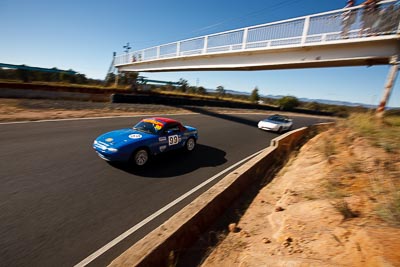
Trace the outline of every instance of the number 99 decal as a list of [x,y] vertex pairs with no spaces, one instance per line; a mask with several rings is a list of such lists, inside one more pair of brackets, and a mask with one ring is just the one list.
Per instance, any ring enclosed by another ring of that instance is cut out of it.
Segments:
[[175,145],[178,144],[179,140],[179,139],[178,135],[173,135],[168,137],[168,142],[169,146]]

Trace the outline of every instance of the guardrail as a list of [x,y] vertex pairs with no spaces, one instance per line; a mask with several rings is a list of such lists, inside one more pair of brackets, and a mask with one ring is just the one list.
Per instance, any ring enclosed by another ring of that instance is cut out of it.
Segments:
[[114,59],[114,65],[117,66],[161,59],[199,55],[203,55],[228,52],[234,52],[259,49],[268,49],[280,47],[295,46],[300,46],[308,44],[321,44],[332,41],[336,41],[352,39],[364,39],[372,36],[383,35],[399,35],[400,9],[399,1],[393,0],[379,2],[378,10],[374,12],[366,13],[364,7],[360,6],[316,14],[287,20],[264,24],[193,38],[176,42],[161,45],[116,56]]
[[215,185],[164,223],[135,244],[112,262],[109,266],[138,266],[142,267],[159,266],[172,266],[174,263],[167,263],[170,256],[184,251],[190,247],[197,239],[200,234],[210,227],[225,210],[250,186],[256,182],[263,181],[263,182],[270,181],[274,174],[273,169],[284,163],[288,156],[293,150],[320,131],[328,128],[333,123],[325,123],[295,130],[280,136],[271,141],[271,146],[267,148],[262,152],[234,171],[226,176]]

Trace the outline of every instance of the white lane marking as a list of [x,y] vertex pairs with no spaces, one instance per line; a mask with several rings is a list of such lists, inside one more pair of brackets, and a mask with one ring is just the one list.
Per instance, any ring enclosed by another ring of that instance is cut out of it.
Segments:
[[85,266],[97,258],[117,244],[130,235],[166,211],[206,185],[227,172],[239,165],[247,161],[252,158],[261,153],[264,149],[249,156],[233,165],[213,176],[173,201],[157,211],[140,222],[111,241],[107,244],[90,255],[79,263],[74,266],[77,267],[81,267]]

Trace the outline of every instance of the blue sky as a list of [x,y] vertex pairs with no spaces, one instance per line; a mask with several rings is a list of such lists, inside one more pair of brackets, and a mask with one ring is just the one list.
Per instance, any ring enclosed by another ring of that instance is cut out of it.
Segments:
[[[313,0],[248,0],[244,1],[220,0],[168,0],[33,0],[0,0],[0,23],[1,27],[0,62],[6,63],[75,70],[91,78],[103,79],[110,65],[113,52],[122,53],[124,45],[129,42],[134,50],[208,34],[342,8],[345,4],[344,0],[317,1]],[[213,89],[220,85],[227,89],[250,92],[257,86],[261,94],[284,95],[376,104],[381,100],[389,66],[373,66],[371,67],[353,67],[309,69],[239,72],[209,72],[189,72],[139,73],[153,79],[177,81],[181,78],[188,80],[190,85],[197,85]],[[397,81],[388,106],[400,107],[400,89]],[[359,0],[355,4],[359,4],[363,1]]]

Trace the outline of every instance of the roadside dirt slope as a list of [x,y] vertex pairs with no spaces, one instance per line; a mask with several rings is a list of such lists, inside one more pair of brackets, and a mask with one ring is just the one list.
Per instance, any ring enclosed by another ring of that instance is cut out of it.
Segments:
[[142,114],[156,114],[162,111],[165,113],[189,113],[186,110],[174,107],[158,105],[124,104],[117,104],[105,102],[88,102],[78,101],[35,99],[0,99],[0,121],[6,122],[15,121],[32,121],[54,119],[65,119],[89,117],[122,116],[128,116]]
[[237,225],[229,225],[231,231],[203,262],[202,266],[357,266],[400,266],[400,229],[396,223],[396,217],[386,221],[382,219],[388,210],[384,208],[393,201],[392,197],[399,187],[400,173],[399,155],[389,154],[378,148],[372,146],[364,139],[345,129],[335,128],[319,135],[309,141],[289,163],[284,167],[273,181],[261,190]]
[[[12,99],[0,98],[0,122],[29,121],[56,119],[66,119],[90,117],[123,116],[144,115],[159,115],[174,114],[193,113],[193,110],[183,107],[149,104],[129,104],[119,103],[97,102],[91,102],[64,100],[28,99]],[[238,109],[230,108],[208,107],[204,107],[205,110],[221,113],[235,113],[258,112],[255,110]],[[258,111],[264,113],[266,111]],[[201,107],[197,109],[203,109]]]

